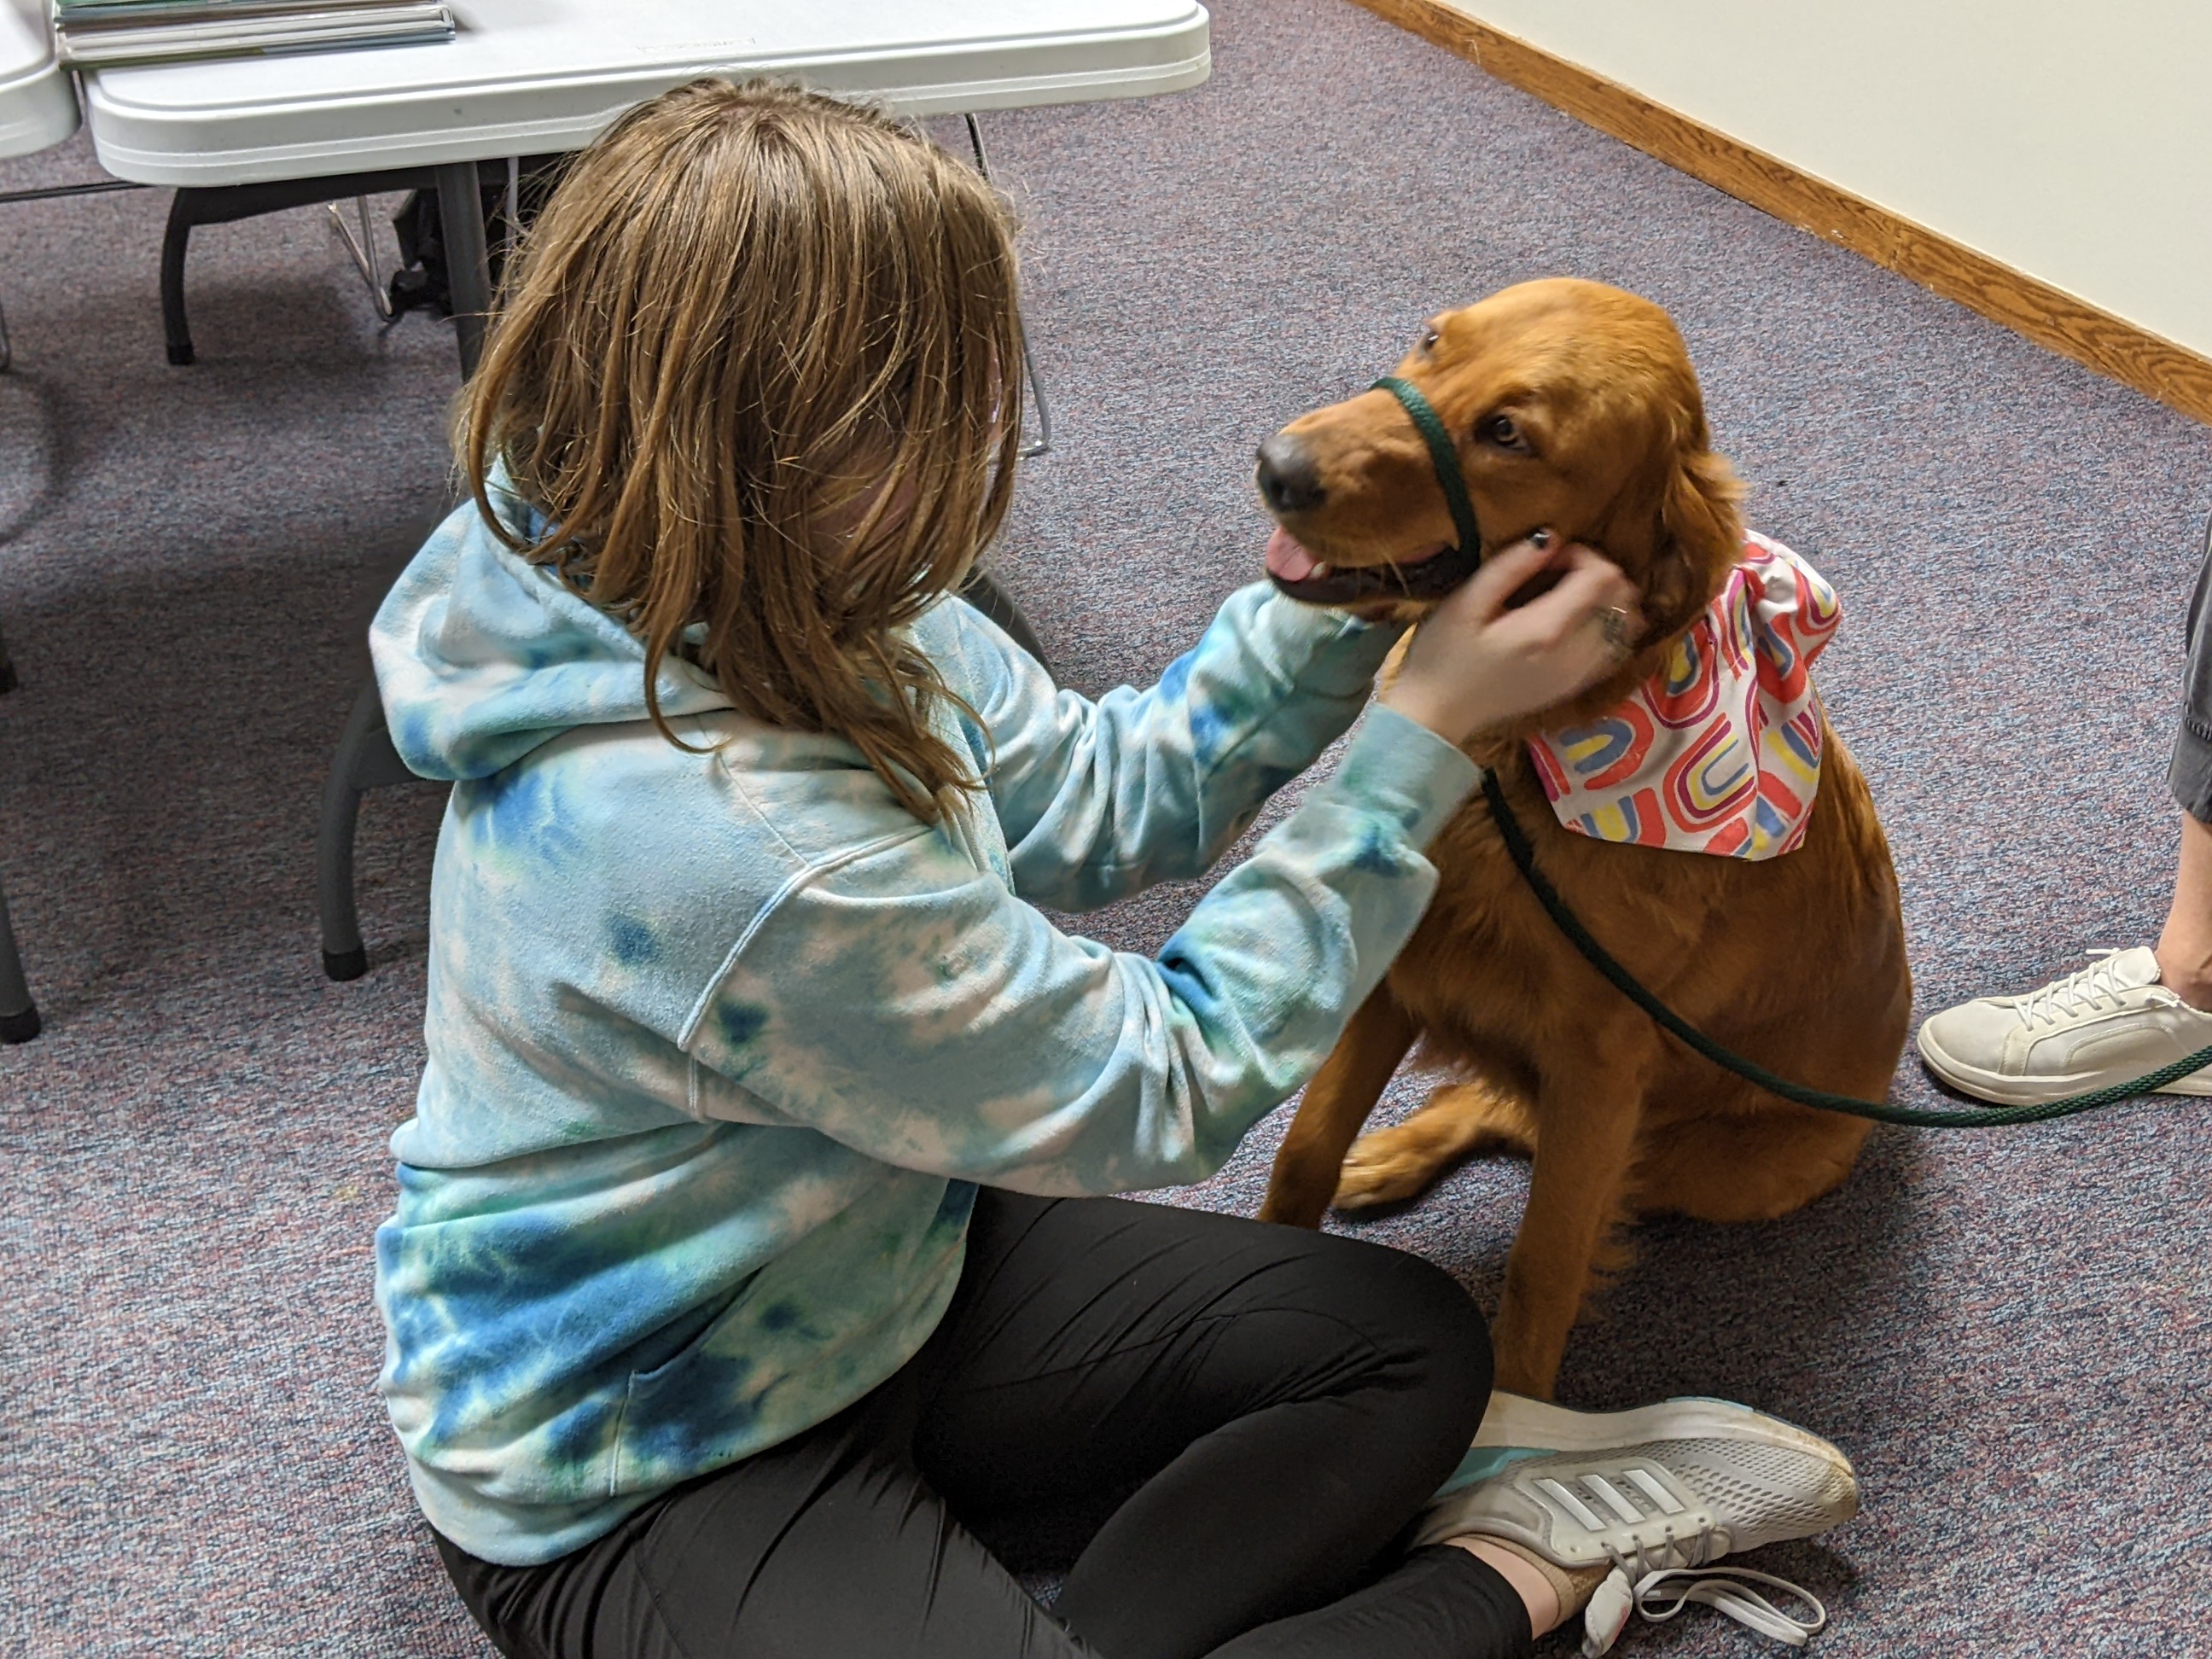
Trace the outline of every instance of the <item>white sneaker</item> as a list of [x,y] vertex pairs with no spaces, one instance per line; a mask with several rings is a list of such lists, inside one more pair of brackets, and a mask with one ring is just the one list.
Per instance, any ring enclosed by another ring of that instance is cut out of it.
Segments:
[[[2002,1104],[2028,1105],[2126,1082],[2151,1073],[2212,1045],[2212,1014],[2197,1010],[2160,983],[2157,959],[2150,947],[2091,952],[2091,964],[2022,996],[1980,998],[1932,1016],[1920,1029],[1917,1045],[1926,1066],[1937,1078],[1964,1092]],[[2212,1096],[2212,1066],[2162,1086],[2161,1093]]]
[[[1611,1563],[1613,1570],[1585,1607],[1583,1653],[1590,1659],[1610,1650],[1632,1610],[1657,1623],[1694,1599],[1796,1647],[1826,1626],[1826,1611],[1812,1595],[1788,1582],[1743,1569],[1700,1572],[1724,1555],[1825,1532],[1857,1513],[1857,1482],[1849,1461],[1835,1446],[1794,1425],[1730,1401],[1689,1397],[1621,1413],[1584,1414],[1502,1392],[1494,1395],[1470,1452],[1424,1515],[1416,1545],[1475,1534],[1510,1541],[1569,1569]],[[1778,1609],[1749,1583],[1775,1587],[1804,1601],[1813,1616],[1800,1620]]]

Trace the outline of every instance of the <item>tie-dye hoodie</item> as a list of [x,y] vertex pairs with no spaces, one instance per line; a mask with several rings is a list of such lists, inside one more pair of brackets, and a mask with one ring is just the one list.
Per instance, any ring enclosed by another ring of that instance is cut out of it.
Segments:
[[1308,1079],[1422,915],[1436,878],[1422,851],[1478,776],[1459,751],[1407,719],[1378,708],[1322,781],[1151,960],[1066,934],[1033,906],[1079,911],[1208,867],[1277,789],[1353,722],[1394,635],[1247,587],[1152,689],[1087,700],[1064,690],[965,602],[939,602],[913,631],[976,715],[943,726],[989,781],[969,811],[940,828],[908,816],[850,744],[739,717],[712,684],[678,662],[663,669],[659,700],[690,753],[646,720],[641,643],[495,539],[467,505],[435,532],[381,608],[371,641],[392,738],[415,771],[455,781],[432,877],[425,1068],[414,1117],[397,1130],[398,1210],[377,1233],[377,1294],[389,1334],[382,1388],[425,1515],[464,1550],[502,1565],[538,1564],[589,1542],[658,1492],[821,1422],[898,1370],[930,1334],[956,1286],[975,1182],[1041,1194],[1104,1194],[1193,1182],[1215,1171],[1253,1123]]

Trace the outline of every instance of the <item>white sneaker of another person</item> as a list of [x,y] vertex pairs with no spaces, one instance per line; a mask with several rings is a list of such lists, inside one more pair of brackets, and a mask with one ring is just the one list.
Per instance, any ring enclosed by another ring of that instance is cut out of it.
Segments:
[[[2212,1047],[2212,1014],[2198,1010],[2160,982],[2159,962],[2150,947],[2091,952],[2090,964],[2021,996],[1978,998],[1930,1017],[1920,1028],[1917,1043],[1925,1065],[1939,1079],[1964,1092],[2002,1105],[2030,1105],[2131,1081]],[[2212,1065],[2164,1085],[2160,1092],[2212,1097]]]

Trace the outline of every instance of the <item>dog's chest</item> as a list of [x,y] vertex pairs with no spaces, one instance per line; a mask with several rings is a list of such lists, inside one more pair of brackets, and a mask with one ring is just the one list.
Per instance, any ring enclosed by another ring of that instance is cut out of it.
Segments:
[[[1470,799],[1429,849],[1440,880],[1431,908],[1389,975],[1393,997],[1415,1018],[1431,1048],[1468,1059],[1518,1063],[1554,1041],[1567,1024],[1617,995],[1583,960],[1536,900],[1510,859],[1485,800]],[[1503,779],[1516,816],[1534,844],[1538,863],[1608,947],[1636,972],[1664,983],[1707,929],[1733,861],[1592,841],[1561,828],[1525,767]]]

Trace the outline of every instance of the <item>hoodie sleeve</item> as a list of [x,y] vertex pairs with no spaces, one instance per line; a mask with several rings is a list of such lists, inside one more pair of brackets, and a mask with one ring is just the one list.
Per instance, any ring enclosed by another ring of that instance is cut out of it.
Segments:
[[1090,910],[1163,881],[1194,877],[1212,867],[1273,792],[1304,770],[1353,721],[1370,696],[1375,675],[1401,631],[1294,603],[1261,582],[1232,593],[1199,642],[1146,690],[1121,687],[1095,701],[1055,687],[1043,668],[973,607],[956,601],[932,613],[950,637],[928,642],[957,656],[966,696],[982,723],[991,753],[991,800],[1006,836],[1016,890],[1030,902],[1067,911]]
[[1156,960],[1066,935],[930,828],[883,834],[830,867],[794,867],[777,899],[749,930],[690,1021],[685,1044],[694,1056],[790,1121],[893,1165],[1040,1194],[1106,1194],[1192,1182],[1216,1170],[1251,1125],[1308,1080],[1419,921],[1437,882],[1424,849],[1480,775],[1460,751],[1395,711],[1376,709],[1340,767],[1195,908]]

